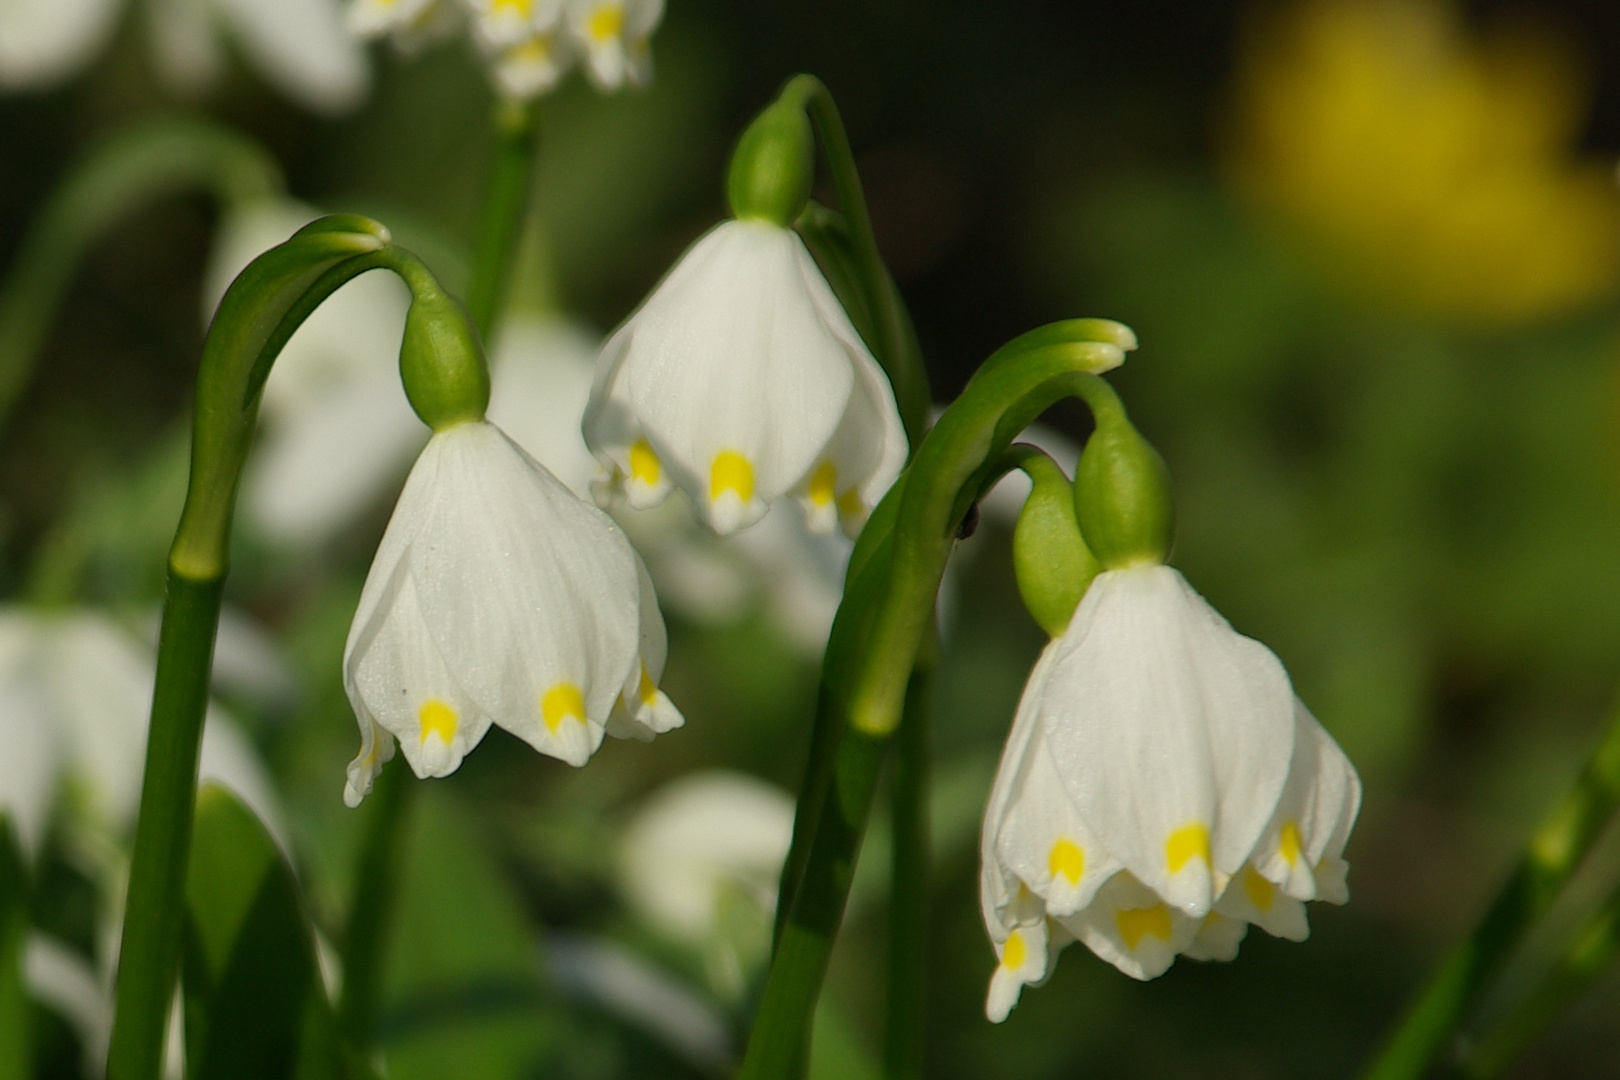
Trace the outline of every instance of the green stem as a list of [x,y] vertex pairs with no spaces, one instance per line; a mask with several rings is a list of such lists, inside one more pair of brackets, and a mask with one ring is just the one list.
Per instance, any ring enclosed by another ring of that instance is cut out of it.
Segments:
[[208,683],[225,573],[194,577],[170,567],[160,638],[152,713],[127,897],[116,987],[117,1010],[108,1060],[108,1080],[154,1080],[160,1073],[165,1034],[181,944],[183,886],[189,853],[201,734],[208,701]]
[[24,957],[30,922],[29,870],[5,809],[0,807],[0,1078],[26,1078],[32,1076],[32,1005],[27,994],[23,976]]
[[413,788],[404,761],[395,761],[383,769],[368,800],[370,815],[363,835],[356,883],[342,954],[344,978],[336,1012],[340,1031],[354,1048],[369,1048],[374,1040],[383,966],[395,915],[407,815]]
[[891,775],[893,845],[888,927],[888,966],[884,1061],[885,1080],[921,1080],[924,1061],[927,921],[930,841],[928,809],[933,671],[938,649],[936,638],[926,649],[910,679]]
[[198,374],[189,488],[169,560],[168,585],[158,652],[156,680],[116,986],[116,1007],[107,1068],[108,1080],[158,1080],[181,943],[184,885],[189,854],[201,737],[207,705],[213,645],[228,562],[229,537],[236,491],[257,418],[260,389],[277,352],[314,305],[300,303],[303,294],[348,263],[396,270],[412,287],[437,287],[415,257],[388,245],[386,229],[367,219],[340,215],[319,220],[253,261],[229,287],[210,328]]
[[486,341],[491,339],[504,298],[528,203],[536,140],[533,106],[503,98],[497,104],[494,117],[495,145],[479,217],[472,281],[468,290],[467,309]]
[[803,74],[792,77],[781,91],[780,99],[798,103],[808,111],[819,133],[858,268],[858,277],[864,283],[878,341],[877,356],[892,382],[901,416],[912,447],[917,446],[926,430],[930,400],[927,377],[911,320],[877,245],[853,153],[834,99],[824,84],[814,76]]
[[1472,934],[1447,957],[1430,981],[1408,1009],[1401,1023],[1362,1074],[1364,1080],[1415,1080],[1422,1075],[1530,927],[1550,907],[1620,803],[1620,714],[1619,710],[1606,735],[1568,791],[1532,835],[1515,868]]
[[95,239],[136,206],[170,193],[203,186],[223,203],[237,203],[282,192],[282,181],[274,160],[256,143],[228,130],[198,120],[167,118],[141,122],[106,139],[80,159],[30,224],[0,288],[0,424],[6,420],[27,381],[51,327],[62,296],[83,253]]
[[1452,1075],[1477,1080],[1490,1080],[1502,1074],[1514,1060],[1577,1000],[1608,967],[1620,945],[1620,890],[1616,890],[1571,938],[1569,947],[1530,995],[1477,1040]]

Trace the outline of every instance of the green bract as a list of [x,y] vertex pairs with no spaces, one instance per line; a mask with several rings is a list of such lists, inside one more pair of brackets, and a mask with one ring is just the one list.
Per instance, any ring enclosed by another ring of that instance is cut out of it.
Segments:
[[1075,515],[1073,486],[1052,459],[1035,453],[1020,466],[1031,479],[1032,489],[1019,516],[1013,536],[1013,559],[1019,589],[1026,609],[1051,638],[1061,636],[1094,577],[1101,571],[1101,566],[1083,539]]
[[787,228],[799,215],[808,203],[814,168],[814,143],[810,121],[800,104],[780,100],[765,109],[742,135],[732,156],[727,179],[727,198],[733,214],[739,220],[762,219]]
[[407,314],[400,356],[401,376],[409,402],[425,424],[438,431],[483,418],[490,399],[490,379],[478,336],[465,309],[459,302],[438,288],[411,281],[413,299]]
[[1161,457],[1133,427],[1115,397],[1091,402],[1097,425],[1078,461],[1074,488],[1076,518],[1087,545],[1106,570],[1167,561],[1173,537],[1173,517],[1169,474]]

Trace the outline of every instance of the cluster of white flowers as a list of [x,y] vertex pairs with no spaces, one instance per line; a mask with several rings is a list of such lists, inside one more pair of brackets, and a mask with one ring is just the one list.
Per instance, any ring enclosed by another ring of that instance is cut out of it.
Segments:
[[411,51],[430,41],[455,33],[463,21],[471,22],[472,37],[502,92],[524,100],[551,90],[576,62],[582,62],[589,79],[602,90],[616,89],[628,82],[643,85],[651,78],[650,37],[663,16],[663,0],[352,0],[349,10],[350,28],[363,37],[389,36],[401,49]]
[[1064,634],[1050,643],[1029,677],[998,771],[982,830],[981,900],[984,919],[1000,961],[991,981],[986,1013],[997,1022],[1005,1018],[1024,987],[1049,977],[1058,950],[1076,938],[1128,975],[1145,980],[1163,973],[1179,953],[1197,959],[1232,959],[1250,923],[1280,937],[1300,941],[1309,934],[1302,902],[1317,899],[1342,904],[1348,897],[1343,851],[1360,804],[1360,781],[1345,755],[1295,696],[1283,666],[1265,646],[1238,634],[1170,566],[1144,565],[1102,573],[1094,580]]

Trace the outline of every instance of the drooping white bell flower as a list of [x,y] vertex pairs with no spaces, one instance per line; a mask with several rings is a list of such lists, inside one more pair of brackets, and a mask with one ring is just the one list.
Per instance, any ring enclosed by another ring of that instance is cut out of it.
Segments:
[[[277,90],[306,107],[331,114],[357,105],[369,86],[369,72],[362,52],[343,30],[337,0],[146,0],[147,27],[160,76],[180,91],[195,92],[216,82],[226,67],[227,41],[238,48],[246,61]],[[0,89],[22,90],[43,89],[65,81],[89,65],[110,40],[122,6],[120,0],[5,0],[0,3]]]
[[840,521],[851,536],[903,466],[908,447],[892,390],[797,234],[765,220],[727,220],[699,239],[603,347],[584,425],[586,441],[612,474],[598,495],[606,501],[621,492],[636,509],[656,505],[679,485],[715,531],[725,534],[760,520],[771,502],[790,493],[802,503],[811,529],[826,532]]
[[598,88],[606,90],[616,89],[628,82],[644,86],[651,78],[650,36],[662,18],[664,6],[663,0],[567,0],[567,25],[575,41],[584,52],[587,74]]
[[344,653],[345,686],[361,727],[362,752],[349,767],[345,801],[356,806],[398,743],[417,776],[443,776],[455,770],[494,722],[542,752],[581,766],[608,735],[649,739],[684,722],[657,686],[666,655],[666,636],[649,578],[622,532],[605,514],[578,498],[492,424],[477,420],[434,434],[410,473],[369,572]]
[[1249,923],[1296,941],[1308,934],[1302,900],[1347,900],[1342,852],[1359,807],[1360,783],[1344,754],[1296,698],[1281,663],[1261,644],[1238,634],[1171,567],[1146,565],[1102,573],[1094,580],[1066,630],[1047,647],[1026,685],[993,788],[982,832],[981,905],[1000,962],[992,978],[986,1012],[993,1021],[1004,1020],[1023,986],[1047,978],[1058,950],[1076,938],[1133,978],[1154,978],[1181,953],[1200,959],[1231,959]]

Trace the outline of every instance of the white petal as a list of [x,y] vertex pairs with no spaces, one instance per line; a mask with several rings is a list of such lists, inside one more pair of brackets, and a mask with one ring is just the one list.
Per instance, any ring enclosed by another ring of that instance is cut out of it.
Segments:
[[652,582],[645,567],[637,556],[636,563],[640,592],[640,627],[639,660],[621,691],[608,720],[607,733],[618,738],[634,738],[644,741],[683,725],[684,718],[665,694],[658,688],[667,655],[667,636]]
[[1145,884],[1195,921],[1207,914],[1224,879],[1244,863],[1277,805],[1294,745],[1293,694],[1283,667],[1266,647],[1235,633],[1172,568],[1156,566],[1106,572],[1095,580],[1060,643],[1043,702],[1043,726],[1059,774],[1077,810],[1101,842]]
[[1216,910],[1207,915],[1201,923],[1197,934],[1182,954],[1190,959],[1204,961],[1230,961],[1236,958],[1241,943],[1247,932],[1248,922],[1227,917]]
[[1129,872],[1121,872],[1108,880],[1085,911],[1063,920],[1063,925],[1097,955],[1131,977],[1147,981],[1165,972],[1178,954],[1189,946],[1202,924],[1202,917],[1189,917],[1165,904],[1156,892],[1135,879]]
[[846,412],[854,381],[852,362],[843,342],[829,329],[806,290],[798,262],[803,243],[790,231],[766,223],[731,221],[714,228],[693,246],[604,349],[586,425],[586,438],[601,456],[619,433],[605,430],[613,419],[605,402],[617,402],[634,417],[664,466],[716,526],[749,524],[763,515],[764,505],[790,490],[810,473]]
[[486,54],[492,59],[494,80],[504,93],[517,99],[528,99],[551,90],[566,72],[572,61],[572,54],[561,38],[551,31],[533,32],[514,44],[486,47]]
[[[1297,698],[1295,702],[1295,747],[1287,783],[1272,818],[1256,846],[1252,861],[1261,874],[1298,900],[1318,899],[1320,888],[1313,870],[1326,859],[1342,867],[1342,852],[1359,809],[1361,794],[1360,779],[1343,751]],[[1328,876],[1337,878],[1339,885],[1329,891],[1336,896],[1343,894],[1341,870]]]
[[388,32],[408,29],[439,10],[450,8],[449,0],[351,0],[344,14],[349,31],[360,37],[375,37]]
[[1303,941],[1310,935],[1303,903],[1280,889],[1251,865],[1245,865],[1233,878],[1217,903],[1216,910],[1231,919],[1258,925],[1273,936],[1295,941]]
[[395,738],[371,717],[369,709],[362,702],[355,706],[362,737],[361,747],[355,759],[346,767],[346,782],[343,796],[345,804],[352,810],[371,792],[383,765],[392,760],[396,746]]
[[43,88],[67,79],[89,62],[104,47],[112,32],[119,9],[118,0],[0,0],[0,87],[11,89]]
[[335,113],[357,105],[368,89],[369,73],[363,51],[344,28],[336,0],[216,0],[242,46],[245,57],[271,84],[298,103],[320,112]]
[[[423,612],[447,664],[474,699],[501,725],[542,751],[581,765],[600,743],[608,715],[639,659],[641,602],[636,558],[622,532],[602,512],[578,499],[492,425],[471,422],[434,436],[416,467],[397,508],[396,518],[414,516],[423,523],[408,552],[410,572],[420,592]],[[436,473],[426,498],[413,500],[413,486],[424,469]]]
[[376,769],[366,759],[377,744],[366,745],[369,718],[396,738],[414,772],[420,777],[449,775],[485,734],[491,722],[488,713],[455,679],[439,650],[420,604],[417,587],[407,565],[401,562],[394,571],[391,588],[381,603],[388,613],[373,638],[345,660],[346,687],[362,723],[362,755],[351,767],[350,789],[363,793]]
[[1070,916],[1088,905],[1101,885],[1123,867],[1094,836],[1067,796],[1037,723],[1037,730],[1027,745],[998,838],[997,853],[1003,865],[1016,874],[1030,890],[1043,899],[1047,912],[1054,917]]
[[994,1024],[1004,1021],[1019,998],[1023,986],[1042,982],[1050,973],[1053,950],[1049,949],[1047,921],[1043,918],[1010,930],[1003,939],[994,942],[999,963],[992,976],[986,1002],[986,1015]]
[[82,1050],[85,1075],[98,1075],[104,1071],[113,1018],[113,999],[95,969],[78,953],[60,944],[51,936],[32,930],[26,940],[23,962],[23,978],[31,997],[53,1009],[72,1024],[78,1035]]

